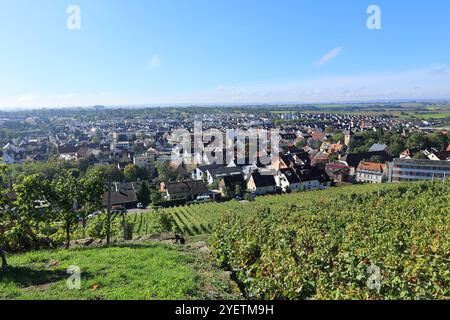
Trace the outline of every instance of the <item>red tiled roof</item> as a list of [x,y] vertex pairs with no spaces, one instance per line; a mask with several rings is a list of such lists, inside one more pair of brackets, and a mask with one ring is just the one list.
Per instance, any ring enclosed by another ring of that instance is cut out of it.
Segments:
[[367,162],[361,161],[358,167],[358,170],[367,170],[372,171],[383,172],[385,169],[385,164],[376,163],[372,162]]

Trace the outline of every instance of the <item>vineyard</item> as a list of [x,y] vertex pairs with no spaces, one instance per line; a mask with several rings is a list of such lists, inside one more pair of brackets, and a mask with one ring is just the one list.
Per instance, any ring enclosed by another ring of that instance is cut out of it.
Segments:
[[[161,214],[167,214],[172,220],[173,227],[186,236],[194,236],[210,234],[213,230],[215,223],[219,221],[220,217],[224,214],[231,212],[246,212],[251,208],[266,206],[270,207],[278,204],[295,203],[297,206],[302,204],[309,205],[313,204],[317,201],[322,201],[320,196],[324,195],[332,197],[343,193],[342,191],[354,193],[363,193],[373,190],[378,190],[380,186],[374,185],[367,185],[365,186],[352,186],[344,188],[331,189],[321,192],[295,193],[287,195],[280,195],[276,196],[270,195],[258,197],[255,202],[244,202],[232,201],[224,203],[214,203],[194,204],[146,212],[134,213],[128,215],[128,220],[133,226],[133,236],[151,235],[162,231],[161,225],[158,221]],[[389,188],[389,184],[382,187]]]
[[417,183],[373,185],[359,185],[318,191],[259,197],[253,202],[210,203],[158,210],[146,213],[131,214],[128,219],[134,226],[133,235],[146,235],[161,231],[158,216],[167,215],[171,220],[172,227],[187,236],[208,235],[211,248],[220,265],[234,273],[246,297],[254,299],[450,299],[450,184],[441,182],[427,183]]
[[234,272],[247,298],[264,299],[450,299],[450,186],[441,182],[377,186],[372,185],[341,188],[324,191],[264,198],[239,210],[228,210],[216,225],[210,240],[212,249],[220,264]]
[[164,213],[168,215],[172,220],[173,228],[187,237],[191,236],[206,235],[211,233],[213,228],[214,223],[218,221],[220,216],[230,210],[237,210],[245,205],[235,201],[226,203],[215,203],[195,204],[184,206],[155,210],[157,211],[129,214],[128,220],[133,226],[133,236],[149,235],[163,231],[158,221],[158,216]]

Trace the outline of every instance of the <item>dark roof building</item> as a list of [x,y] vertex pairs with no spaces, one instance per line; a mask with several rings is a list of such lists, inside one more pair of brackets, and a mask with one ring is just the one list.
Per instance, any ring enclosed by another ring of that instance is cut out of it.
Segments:
[[373,152],[369,152],[353,153],[347,154],[339,159],[339,162],[345,163],[347,165],[352,167],[357,168],[358,166],[361,161],[369,160],[373,157],[379,157],[380,162],[384,163],[385,162],[392,161],[392,158],[387,152],[383,151],[377,151]]
[[276,182],[274,176],[272,175],[265,175],[258,172],[254,172],[253,174],[252,172],[250,179],[252,179],[253,180],[256,187],[259,188],[265,187],[276,186]]

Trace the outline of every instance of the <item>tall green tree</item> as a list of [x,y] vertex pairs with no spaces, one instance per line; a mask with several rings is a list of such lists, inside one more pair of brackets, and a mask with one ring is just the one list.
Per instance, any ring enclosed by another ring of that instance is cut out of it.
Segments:
[[14,186],[14,190],[16,194],[16,199],[13,204],[15,209],[14,216],[14,225],[11,229],[12,232],[17,238],[19,250],[28,249],[33,245],[38,243],[37,234],[39,231],[39,226],[41,222],[51,220],[51,218],[48,214],[48,204],[46,195],[49,187],[48,182],[40,173],[26,176],[23,175],[18,177],[16,184]]
[[134,164],[129,164],[124,168],[124,172],[125,180],[129,182],[136,181],[138,181],[137,180],[139,173],[139,167]]
[[142,203],[144,206],[148,206],[151,200],[150,195],[150,190],[146,182],[144,182],[146,181],[142,182],[138,190],[137,194],[137,198],[138,202]]
[[[3,221],[6,216],[6,212],[8,203],[7,188],[7,166],[2,164],[0,164],[0,229],[2,229],[3,228],[2,223],[3,225]],[[1,240],[2,240],[0,235],[0,255],[2,262],[2,269],[6,269],[7,265],[7,261],[6,256],[1,246],[2,245]]]
[[58,218],[63,224],[66,237],[66,248],[70,248],[70,243],[72,228],[77,221],[78,217],[77,211],[78,205],[82,195],[80,182],[69,171],[65,170],[61,172],[61,174],[52,181],[49,191],[49,200]]
[[97,210],[101,208],[102,204],[102,197],[105,192],[107,188],[105,183],[104,178],[99,172],[94,171],[85,177],[80,180],[80,194],[78,198],[79,216],[81,217],[83,226],[83,232],[85,232],[86,224],[86,219],[88,215]]

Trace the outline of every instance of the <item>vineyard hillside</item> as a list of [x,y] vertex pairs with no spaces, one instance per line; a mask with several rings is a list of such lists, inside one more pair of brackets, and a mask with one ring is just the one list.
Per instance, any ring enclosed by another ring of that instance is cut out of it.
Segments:
[[238,210],[228,210],[215,225],[214,231],[210,239],[212,249],[220,264],[235,274],[246,296],[250,298],[265,299],[450,299],[450,185],[446,182],[360,186],[276,197],[268,197]]

